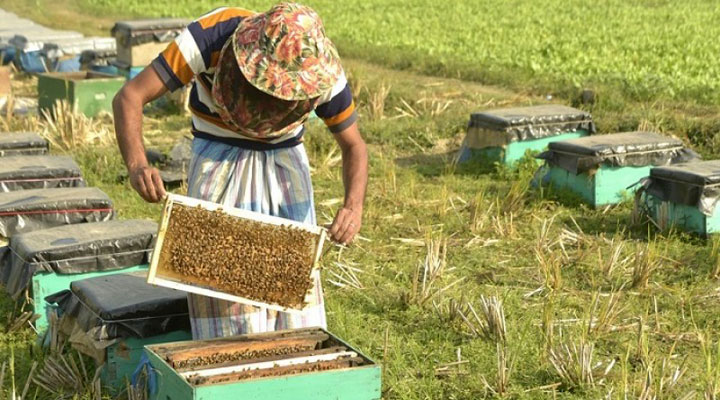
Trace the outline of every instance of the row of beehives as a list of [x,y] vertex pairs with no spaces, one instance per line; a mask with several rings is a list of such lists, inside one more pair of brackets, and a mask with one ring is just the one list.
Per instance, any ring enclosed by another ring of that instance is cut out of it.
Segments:
[[633,197],[638,207],[661,229],[675,227],[705,235],[720,231],[720,212],[715,208],[720,196],[720,161],[701,161],[699,156],[676,138],[653,132],[631,132],[597,135],[591,114],[573,108],[556,105],[539,106],[496,110],[476,113],[471,116],[466,137],[459,155],[459,162],[465,162],[474,158],[484,161],[497,162],[510,166],[514,165],[529,152],[543,151],[537,158],[545,162],[536,175],[541,183],[569,190],[594,207],[616,204]]
[[102,368],[101,380],[112,391],[122,390],[138,366],[149,362],[148,374],[165,374],[152,398],[159,399],[196,399],[210,393],[226,393],[230,396],[276,399],[278,390],[290,392],[293,398],[322,399],[376,399],[380,397],[380,374],[378,365],[342,341],[319,328],[243,336],[198,342],[191,341],[188,305],[185,292],[150,285],[146,281],[149,260],[157,239],[158,225],[151,221],[137,220],[115,221],[112,202],[101,190],[86,187],[78,166],[68,157],[47,155],[48,143],[34,133],[0,133],[0,232],[9,242],[0,252],[0,279],[11,296],[18,301],[30,300],[35,318],[29,321],[48,343],[69,342],[72,347],[93,358]]
[[90,70],[108,73],[115,75],[128,75],[149,64],[152,59],[191,21],[183,19],[171,19],[167,18],[126,21],[120,21],[115,24],[108,37],[85,37],[80,32],[54,30],[0,9],[0,64],[14,63],[20,70],[31,73],[54,72],[74,72],[82,70]]

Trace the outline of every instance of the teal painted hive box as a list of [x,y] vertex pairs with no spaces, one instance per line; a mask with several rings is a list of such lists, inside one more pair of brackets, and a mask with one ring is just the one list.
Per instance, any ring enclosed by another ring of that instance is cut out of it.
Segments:
[[338,338],[320,328],[299,329],[258,334],[253,334],[202,341],[193,341],[147,346],[146,352],[157,381],[157,391],[149,398],[157,400],[244,399],[263,400],[377,400],[381,398],[381,368],[373,361]]
[[510,108],[486,111],[472,114],[468,126],[468,131],[458,156],[458,162],[466,162],[474,159],[482,162],[497,163],[513,166],[529,152],[534,153],[544,151],[549,143],[586,136],[595,133],[595,126],[589,113],[570,107],[559,105],[540,105],[530,107]]
[[82,113],[90,117],[96,116],[101,112],[112,113],[112,101],[115,95],[126,82],[123,77],[91,71],[83,71],[81,72],[62,72],[44,73],[38,75],[38,109],[50,113],[58,101],[67,101],[74,111]]
[[[95,187],[79,187],[75,188],[60,188],[23,190],[8,192],[0,192],[0,238],[10,238],[16,235],[42,229],[46,229],[58,226],[88,222],[108,221],[114,217],[113,203],[106,193]],[[4,264],[0,264],[0,272],[5,271]],[[6,283],[6,280],[0,280],[0,283]]]
[[47,302],[54,305],[59,318],[57,327],[61,335],[67,338],[73,348],[95,359],[97,365],[103,365],[101,380],[104,386],[116,394],[127,387],[127,382],[131,380],[133,372],[141,365],[145,346],[154,344],[191,339],[186,293],[169,289],[151,286],[145,282],[146,273],[123,273],[90,278],[73,282],[69,289],[46,298]]
[[157,224],[152,221],[142,220],[108,221],[62,226],[29,232],[12,237],[9,244],[10,253],[7,265],[9,278],[6,287],[12,298],[18,299],[31,287],[34,310],[40,317],[36,322],[36,329],[41,333],[48,327],[46,297],[57,292],[69,289],[73,282],[92,277],[146,269],[155,240],[157,231]]
[[42,155],[47,154],[49,147],[48,141],[35,132],[0,132],[0,157],[19,155]]
[[578,195],[586,202],[595,207],[619,203],[628,198],[635,192],[632,188],[639,180],[648,176],[652,167],[681,162],[695,157],[695,153],[685,148],[681,140],[651,132],[627,132],[588,137],[550,143],[548,151],[537,157],[546,161],[543,183],[550,184],[554,187],[568,190]]
[[720,213],[717,206],[720,196],[720,160],[700,161],[655,168],[651,170],[649,179],[644,183],[644,194],[638,197],[639,206],[647,213],[661,230],[675,228],[705,236],[720,232]]

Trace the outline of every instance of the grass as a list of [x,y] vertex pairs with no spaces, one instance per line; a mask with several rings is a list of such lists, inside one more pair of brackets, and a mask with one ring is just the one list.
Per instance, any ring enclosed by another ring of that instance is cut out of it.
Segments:
[[[384,364],[383,398],[392,399],[468,399],[502,397],[519,399],[652,398],[716,398],[720,384],[720,354],[716,332],[720,329],[717,240],[706,241],[678,232],[662,234],[646,224],[632,224],[632,206],[627,203],[601,210],[590,209],[565,194],[528,186],[534,168],[527,162],[517,171],[479,165],[452,165],[452,160],[463,135],[469,112],[482,108],[535,104],[545,100],[533,91],[516,92],[458,79],[431,77],[349,59],[345,61],[363,118],[361,128],[370,146],[371,174],[361,240],[346,249],[333,249],[323,258],[329,329]],[[714,133],[720,125],[715,108],[664,94],[659,101],[626,100],[620,91],[617,96],[604,96],[592,110],[603,132],[650,126],[680,135],[706,156],[720,155],[720,141]],[[116,148],[101,141],[68,149],[81,166],[90,184],[100,187],[114,199],[120,218],[159,218],[160,208],[143,202],[122,176],[123,166]],[[22,392],[35,360],[43,372],[45,356],[28,328],[7,332],[20,313],[6,296],[0,296],[0,364],[7,363],[2,390]],[[337,148],[323,126],[311,124],[305,140],[312,166],[319,223],[329,223],[343,195]],[[186,117],[156,113],[145,118],[148,144],[167,150],[188,131]],[[641,16],[661,14],[671,3],[645,0],[634,7],[616,4],[619,15],[631,8]],[[53,129],[34,119],[0,120],[3,128]],[[162,3],[130,2],[125,12],[167,13]],[[330,3],[317,3],[332,31],[342,37],[333,14]],[[173,13],[192,13],[211,4],[179,2]],[[412,42],[376,60],[391,65],[390,57],[406,57]],[[93,132],[112,129],[107,120],[84,124]],[[0,1],[0,7],[30,8],[37,3]],[[40,399],[54,396],[31,384],[27,393]],[[634,29],[677,29],[671,24],[642,24]],[[462,373],[437,374],[447,365],[462,365]],[[99,13],[113,3],[96,1],[92,12]],[[85,3],[73,3],[57,13],[75,12]],[[675,18],[695,15],[683,4]],[[521,73],[511,87],[523,87],[527,82]],[[569,88],[559,84],[553,87],[571,99]],[[363,57],[375,59],[382,44]],[[394,3],[387,3],[388,19],[394,15]],[[92,14],[83,11],[81,21],[93,20]],[[410,65],[406,69],[437,72]],[[515,71],[511,65],[504,70],[509,76]],[[578,19],[593,25],[593,17]],[[88,383],[94,372],[88,364]],[[696,8],[707,11],[708,2]],[[86,399],[94,390],[86,387]]]

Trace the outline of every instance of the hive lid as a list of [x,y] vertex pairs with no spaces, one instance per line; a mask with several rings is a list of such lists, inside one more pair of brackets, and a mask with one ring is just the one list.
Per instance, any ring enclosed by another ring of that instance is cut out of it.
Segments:
[[590,114],[584,111],[561,105],[541,105],[537,106],[499,109],[475,113],[471,115],[465,145],[471,148],[478,148],[502,146],[512,142],[529,140],[550,137],[581,130],[591,133],[595,133],[595,127]]
[[129,46],[152,42],[167,42],[171,41],[188,25],[192,22],[191,20],[176,18],[162,18],[158,19],[145,19],[116,22],[111,31],[111,35],[118,39],[120,44],[124,46]]
[[0,193],[0,217],[8,216],[26,211],[73,210],[80,209],[104,209],[112,207],[112,202],[108,196],[104,192],[97,188],[93,187],[81,187],[79,188],[68,188],[34,189]]
[[33,265],[35,270],[53,271],[57,273],[78,273],[93,270],[105,270],[127,267],[143,263],[139,261],[129,265],[123,261],[134,253],[141,257],[133,257],[147,262],[147,255],[153,246],[157,231],[157,223],[147,220],[113,220],[109,221],[87,223],[80,225],[66,225],[22,234],[12,237],[9,245],[15,258],[27,265]]
[[708,161],[699,161],[655,168],[651,169],[650,177],[666,180],[682,182],[699,186],[707,186],[720,184],[720,160],[710,160]]
[[644,132],[636,131],[601,135],[597,135],[563,141],[551,142],[548,146],[550,150],[574,154],[601,157],[619,154],[659,151],[683,147],[682,141],[672,137],[666,136],[653,132]]
[[47,297],[46,301],[52,304],[57,304],[61,314],[69,316],[74,323],[72,330],[79,329],[88,335],[91,340],[106,341],[119,338],[132,337],[144,338],[179,330],[189,330],[190,326],[188,314],[187,295],[183,292],[149,285],[142,274],[113,274],[72,282],[70,289]]
[[568,122],[589,121],[592,119],[590,114],[584,111],[562,105],[539,105],[526,107],[508,108],[485,111],[472,114],[470,124],[473,126],[495,129],[504,129],[512,127],[535,125],[560,124]]
[[14,156],[4,157],[0,165],[0,181],[7,180],[39,179],[54,178],[81,177],[81,171],[79,167],[71,157],[65,156],[33,155],[35,156]]
[[116,40],[112,37],[86,37],[84,38],[64,38],[45,42],[43,48],[43,52],[51,57],[59,57],[69,55],[79,55],[84,51],[93,51],[116,52]]
[[151,221],[138,220],[112,221],[94,222],[77,225],[66,225],[24,233],[12,237],[9,244],[10,252],[7,286],[8,292],[13,296],[19,295],[29,285],[33,275],[43,272],[51,272],[57,274],[74,274],[101,271],[111,271],[149,263],[148,262],[157,231],[157,224]]
[[28,149],[33,148],[39,148],[48,149],[48,141],[35,132],[14,132],[4,133],[0,133],[0,150]]

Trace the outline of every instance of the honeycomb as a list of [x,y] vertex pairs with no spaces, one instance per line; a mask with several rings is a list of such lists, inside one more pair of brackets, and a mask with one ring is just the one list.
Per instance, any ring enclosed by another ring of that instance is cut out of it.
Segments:
[[163,243],[158,265],[158,274],[170,272],[172,276],[188,284],[198,284],[215,290],[267,304],[274,304],[299,310],[305,306],[305,296],[312,287],[311,271],[313,267],[318,237],[314,234],[292,226],[279,226],[231,216],[219,210],[212,211],[201,208],[174,204]]

